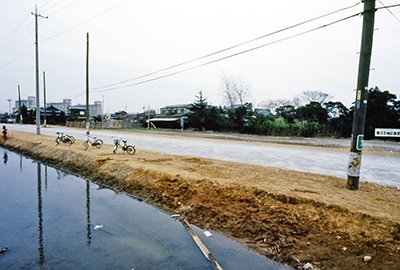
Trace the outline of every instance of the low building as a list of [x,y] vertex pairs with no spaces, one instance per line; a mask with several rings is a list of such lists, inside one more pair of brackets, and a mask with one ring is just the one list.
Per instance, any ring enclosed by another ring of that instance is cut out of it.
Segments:
[[145,121],[152,127],[155,128],[169,128],[178,129],[176,128],[184,129],[184,125],[191,110],[192,104],[182,104],[180,105],[172,105],[160,108],[160,113],[151,118]]
[[87,116],[86,110],[86,106],[84,105],[79,105],[75,106],[72,106],[68,107],[68,120],[71,121],[85,121]]
[[[70,106],[67,108],[69,121],[82,121],[86,120],[86,114],[87,116],[86,109],[86,105],[82,105],[78,105]],[[89,116],[92,117],[100,115],[102,115],[102,101],[95,101],[94,104],[89,104]]]

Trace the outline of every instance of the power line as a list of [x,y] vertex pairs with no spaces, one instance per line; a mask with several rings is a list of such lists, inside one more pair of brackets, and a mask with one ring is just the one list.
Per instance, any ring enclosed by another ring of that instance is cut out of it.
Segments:
[[188,71],[201,67],[237,56],[243,54],[265,47],[271,45],[296,37],[327,27],[346,20],[360,15],[363,13],[359,12],[349,16],[335,21],[315,28],[296,34],[268,43],[235,53],[224,57],[201,64],[182,70],[170,73],[165,75],[159,76],[154,78],[123,86],[106,89],[93,91],[91,92],[102,92],[114,90],[138,85],[142,84],[147,83],[161,79],[175,75]]
[[[75,28],[87,22],[104,14],[121,5],[129,1],[130,0],[127,0],[117,5],[112,7],[105,11],[85,21],[66,30],[62,32],[48,38],[42,40],[40,41],[44,41],[52,38],[62,34]],[[0,67],[0,70],[12,63],[23,55],[26,51],[32,47],[32,43],[30,46],[12,60],[6,64]],[[9,50],[5,50],[12,45],[14,41],[11,41],[10,43],[1,49],[0,50],[4,52],[0,54],[0,55],[4,55],[3,54],[8,52],[11,48]],[[12,33],[5,37],[4,39],[10,35],[13,34],[19,29],[29,16],[30,14],[27,15],[27,16]],[[22,42],[25,38],[31,34],[34,30],[33,29],[29,31],[29,33],[24,36],[18,43],[17,43],[13,45],[17,45]],[[79,0],[75,0],[75,1],[60,9],[52,13],[53,14],[60,11],[78,1]],[[63,1],[59,1],[59,2],[47,9],[48,10],[60,3]],[[52,0],[48,0],[44,5],[48,4]]]
[[[386,6],[382,3],[383,2],[379,0],[380,3],[392,16],[400,23],[399,17],[398,19],[394,14],[395,13],[392,13],[388,6]],[[399,5],[393,5],[395,6],[390,6],[392,7],[397,6]]]
[[14,30],[13,30],[2,39],[0,43],[1,43],[9,37],[13,36],[17,30],[21,27],[22,27],[23,23],[30,17],[28,13],[27,16],[16,26]]
[[[62,2],[64,1],[62,0],[59,1],[53,5],[42,11],[43,13],[46,12],[52,8],[56,6]],[[48,3],[47,1],[46,5]]]
[[[30,29],[28,34],[23,37],[18,41],[17,41],[22,34],[23,34],[20,30],[18,34],[16,34],[17,30],[21,28],[23,24],[29,17],[29,14],[15,29],[6,36],[4,38],[1,42],[1,43],[5,43],[6,39],[10,37],[14,36],[13,40],[9,41],[8,44],[4,45],[1,49],[0,47],[0,51],[3,54],[11,49],[15,49],[15,45],[17,45],[23,41],[23,40],[34,30]],[[29,23],[28,26],[31,26],[32,24],[33,23]],[[28,27],[25,28],[25,29],[26,30]]]
[[63,7],[49,14],[50,15],[48,16],[53,15],[58,12],[65,9],[66,8],[77,2],[79,0],[76,0]]
[[307,20],[279,30],[272,32],[250,40],[229,47],[206,55],[173,65],[159,70],[154,72],[149,73],[130,79],[125,80],[115,83],[103,86],[97,87],[90,89],[93,90],[111,87],[131,81],[137,80],[165,71],[181,66],[218,54],[253,42],[273,35],[289,30],[294,28],[311,22],[337,13],[354,7],[360,4],[360,2],[355,4],[348,7],[342,8],[338,10]]
[[65,33],[82,25],[102,15],[103,15],[108,12],[125,3],[129,1],[130,0],[126,0],[126,1],[120,3],[99,14],[95,16],[90,18],[87,20],[72,27],[57,34],[41,40],[42,41],[46,41],[60,35]]
[[1,70],[12,63],[26,53],[33,45],[32,43],[30,47],[29,47],[19,55],[9,62],[1,67],[0,66],[0,70]]

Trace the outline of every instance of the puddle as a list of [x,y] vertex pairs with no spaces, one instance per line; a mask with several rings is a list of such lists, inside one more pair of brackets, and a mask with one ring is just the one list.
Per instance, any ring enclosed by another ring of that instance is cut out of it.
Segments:
[[[130,196],[101,187],[89,181],[72,175],[9,151],[0,148],[3,160],[0,164],[0,196],[2,203],[0,210],[0,249],[7,247],[8,250],[0,254],[0,269],[179,269],[214,269],[201,252],[188,232],[181,223],[167,214],[145,203]],[[223,269],[291,269],[290,267],[274,262],[245,249],[229,239],[210,231],[212,236],[207,237],[202,229],[190,225],[207,247]]]

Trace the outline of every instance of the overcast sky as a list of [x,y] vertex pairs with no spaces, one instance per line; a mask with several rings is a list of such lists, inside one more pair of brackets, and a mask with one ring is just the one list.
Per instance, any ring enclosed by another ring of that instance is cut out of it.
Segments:
[[[250,95],[249,100],[257,107],[262,101],[272,99],[290,99],[304,91],[321,91],[333,96],[332,101],[340,101],[349,108],[354,100],[361,38],[362,16],[356,16],[326,27],[318,28],[362,11],[364,5],[358,1],[284,0],[275,1],[261,0],[205,0],[199,1],[177,0],[116,1],[62,0],[0,0],[2,15],[0,29],[0,112],[8,112],[10,98],[13,106],[18,98],[18,85],[20,85],[22,99],[36,95],[35,66],[35,18],[32,14],[37,3],[38,13],[49,18],[39,20],[39,50],[40,104],[43,105],[43,70],[46,75],[46,102],[60,102],[65,98],[71,98],[73,105],[85,103],[86,75],[86,40],[89,32],[89,68],[90,102],[105,100],[105,112],[124,110],[131,112],[143,112],[143,107],[155,109],[166,106],[194,102],[200,89],[210,105],[223,105],[224,101],[221,88],[222,74],[248,83]],[[374,39],[369,87],[378,87],[400,96],[400,6],[376,11]],[[264,36],[268,36],[221,53],[169,69],[167,68]],[[353,7],[323,18],[272,35],[268,34],[353,5]],[[400,4],[400,0],[384,0],[375,2],[378,7]],[[219,61],[215,61],[259,46],[263,47]],[[302,35],[297,34],[318,29]]]

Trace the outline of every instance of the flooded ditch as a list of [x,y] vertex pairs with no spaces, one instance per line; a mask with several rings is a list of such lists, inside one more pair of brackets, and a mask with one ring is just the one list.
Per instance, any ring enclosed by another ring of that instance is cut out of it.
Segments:
[[[169,215],[138,199],[95,184],[87,180],[67,173],[55,168],[7,150],[0,148],[2,159],[0,163],[1,179],[0,195],[2,206],[0,210],[0,249],[5,250],[0,255],[0,269],[214,269],[213,265],[205,258],[182,223]],[[234,242],[211,231],[212,236],[207,237],[203,229],[190,225],[223,269],[291,269],[286,266],[267,259],[240,246]]]

